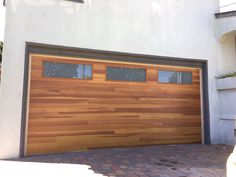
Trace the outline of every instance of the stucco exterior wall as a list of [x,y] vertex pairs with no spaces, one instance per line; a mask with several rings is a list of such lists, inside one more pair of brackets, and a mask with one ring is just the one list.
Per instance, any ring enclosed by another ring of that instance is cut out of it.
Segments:
[[209,90],[211,125],[211,137],[212,143],[217,143],[220,141],[218,132],[219,120],[217,117],[219,109],[218,94],[216,87],[215,77],[219,71],[218,64],[219,60],[217,32],[216,33],[217,24],[214,15],[219,9],[219,4],[217,0],[178,0],[144,0],[140,1],[134,0],[85,0],[85,4],[81,4],[60,0],[7,0],[5,44],[3,66],[3,75],[0,93],[0,142],[5,146],[0,146],[0,158],[18,157],[19,153],[22,99],[25,47],[25,41],[48,44],[95,49],[154,55],[208,60],[209,68]]
[[[236,103],[236,78],[227,78],[223,79],[217,80],[219,95],[220,115],[219,113],[220,125],[220,130],[219,128],[220,136],[220,143],[235,145],[236,143],[236,111],[235,107]],[[219,74],[222,75],[232,72],[236,72],[236,25],[235,20],[236,22],[236,16],[230,16],[232,17],[217,18],[218,27],[219,49],[220,56],[219,63]]]
[[229,144],[234,145],[236,144],[236,136],[235,138],[236,130],[236,111],[235,107],[236,103],[236,78],[224,78],[226,79],[221,79],[217,80],[217,84],[219,92],[220,102],[220,115],[218,116],[220,119],[220,134],[221,142],[225,144]]
[[226,37],[227,39],[227,34],[228,34],[232,32],[236,33],[236,25],[235,20],[236,22],[236,16],[233,16],[229,17],[221,18],[217,19],[217,37],[219,41],[223,41]]
[[[220,57],[219,64],[220,74],[225,74],[231,72],[235,72],[236,70],[236,30],[234,34],[234,32],[231,32],[223,36],[219,43],[220,49],[219,47]],[[236,27],[234,28],[236,29]]]

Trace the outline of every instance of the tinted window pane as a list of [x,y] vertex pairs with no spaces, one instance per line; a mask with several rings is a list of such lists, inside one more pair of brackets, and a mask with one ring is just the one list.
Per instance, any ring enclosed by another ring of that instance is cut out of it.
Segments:
[[75,78],[79,78],[82,79],[83,77],[83,65],[75,65],[78,67],[76,69],[77,73],[77,77]]
[[146,70],[142,68],[130,68],[112,67],[107,67],[106,74],[107,81],[108,80],[126,81],[131,81],[142,82],[146,81]]
[[186,84],[192,84],[192,72],[182,72],[181,75],[181,83]]
[[92,77],[92,69],[91,65],[84,65],[84,78],[87,79],[91,79]]
[[158,74],[158,81],[161,83],[168,83],[185,84],[191,84],[192,82],[192,72],[185,72],[169,71],[159,71]]
[[87,79],[91,79],[92,77],[92,67],[91,65],[75,64],[62,63],[50,62],[44,62],[44,76],[47,77],[53,77],[66,78],[70,78]]
[[171,71],[160,71],[159,70],[158,77],[159,82],[164,83],[177,83],[177,72]]

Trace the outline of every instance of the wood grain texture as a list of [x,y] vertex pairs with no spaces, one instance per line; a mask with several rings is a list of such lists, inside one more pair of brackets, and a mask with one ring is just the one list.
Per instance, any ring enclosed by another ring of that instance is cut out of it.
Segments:
[[[140,65],[120,63],[64,59],[55,57],[39,56],[34,55],[31,60],[30,98],[29,99],[27,136],[26,155],[54,153],[74,151],[98,148],[152,145],[163,144],[200,143],[202,139],[201,130],[200,83],[199,69],[195,68],[183,68],[166,66],[150,65]],[[42,61],[91,64],[93,65],[93,80],[86,80],[55,78],[44,78],[42,72]],[[106,66],[121,66],[137,68],[145,68],[147,72],[147,82],[140,82],[106,81]],[[193,74],[193,84],[189,85],[165,84],[161,84],[157,82],[157,76],[158,70],[163,68],[172,70],[185,71],[191,71]]]

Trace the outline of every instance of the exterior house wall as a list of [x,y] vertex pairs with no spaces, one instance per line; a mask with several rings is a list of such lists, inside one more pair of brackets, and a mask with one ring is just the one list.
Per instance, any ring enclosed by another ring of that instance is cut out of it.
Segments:
[[228,144],[235,145],[236,141],[235,135],[236,133],[236,111],[235,107],[236,103],[236,78],[227,78],[225,79],[219,79],[217,82],[220,98],[220,116],[219,114],[220,122],[220,134],[221,142],[225,144]]
[[5,44],[3,66],[2,70],[3,74],[0,93],[0,142],[5,145],[0,147],[0,158],[17,157],[19,154],[22,102],[25,49],[25,42],[32,42],[56,45],[113,51],[185,58],[208,60],[209,80],[210,117],[211,125],[211,137],[212,143],[219,143],[219,120],[216,116],[219,114],[218,95],[216,87],[215,77],[219,71],[218,65],[219,59],[217,33],[216,29],[217,25],[214,15],[219,9],[219,3],[215,0],[190,0],[186,1],[146,0],[142,1],[132,0],[85,0],[84,4],[69,2],[62,0],[7,0]]
[[236,25],[235,20],[236,22],[236,16],[234,15],[235,16],[231,16],[223,18],[218,18],[217,21],[217,37],[219,41],[224,41],[225,38],[227,38],[227,35],[232,32],[236,32]]
[[[227,78],[225,79],[221,79],[217,80],[218,89],[219,95],[220,115],[219,113],[220,125],[220,142],[226,144],[230,144],[235,145],[236,141],[235,137],[236,121],[236,111],[235,107],[236,103],[236,78]],[[229,16],[231,14],[236,12],[232,12],[227,14],[229,15],[223,18],[217,18],[218,28],[219,50],[220,54],[219,67],[219,74],[222,75],[232,72],[236,72],[236,25],[235,20],[236,22],[236,16]]]
[[220,74],[223,74],[231,72],[235,72],[236,70],[236,37],[236,33],[232,32],[225,35],[224,35],[220,41],[220,57],[219,64]]
[[[227,78],[225,79],[221,79],[217,81],[218,83],[218,87],[220,98],[220,116],[219,114],[220,122],[220,133],[221,141],[222,143],[235,145],[236,141],[235,137],[236,123],[236,111],[235,107],[236,103],[236,79],[234,78]],[[219,64],[221,74],[225,74],[231,72],[236,72],[236,45],[235,47],[236,39],[236,33],[232,32],[231,33],[224,35],[224,36],[220,43],[220,66]]]

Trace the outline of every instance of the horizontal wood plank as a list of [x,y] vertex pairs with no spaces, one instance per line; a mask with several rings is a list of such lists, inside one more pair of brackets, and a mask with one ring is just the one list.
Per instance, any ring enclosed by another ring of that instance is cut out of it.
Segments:
[[[156,65],[144,65],[138,64],[105,62],[63,58],[42,56],[33,55],[31,59],[31,70],[30,91],[27,134],[27,146],[26,155],[66,152],[90,149],[112,147],[141,146],[146,145],[169,144],[196,143],[201,143],[202,138],[201,129],[200,78],[200,72],[198,68],[190,68]],[[79,64],[93,64],[93,80],[63,79],[65,78],[47,78],[43,77],[43,61],[59,62]],[[106,81],[106,66],[121,67],[143,68],[147,71],[146,82]],[[193,73],[193,84],[162,84],[157,82],[158,70],[165,70],[188,71]]]

